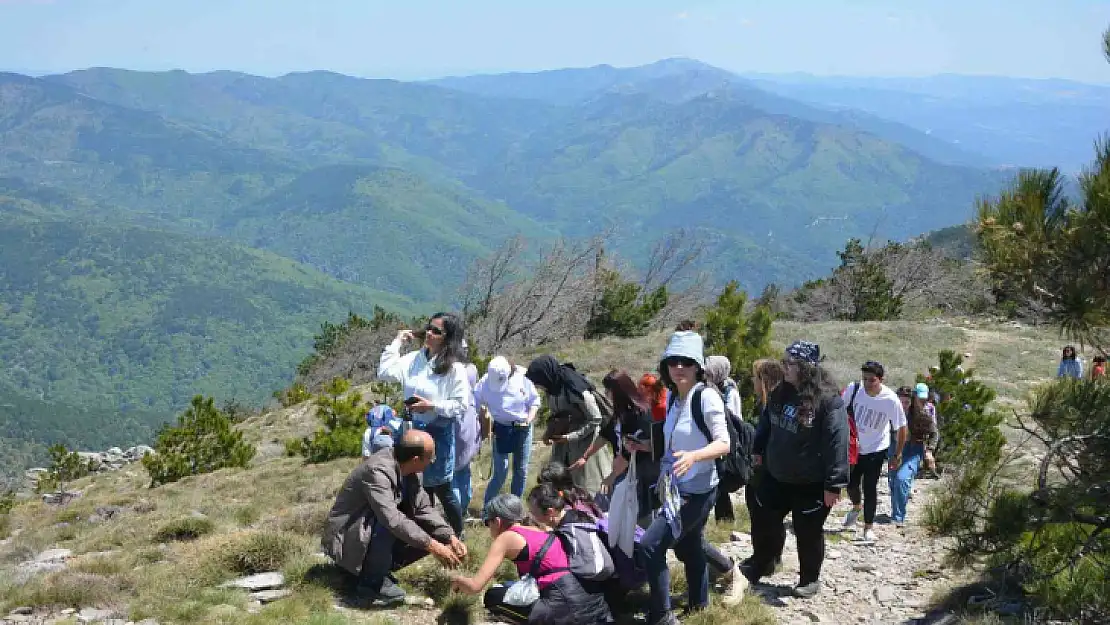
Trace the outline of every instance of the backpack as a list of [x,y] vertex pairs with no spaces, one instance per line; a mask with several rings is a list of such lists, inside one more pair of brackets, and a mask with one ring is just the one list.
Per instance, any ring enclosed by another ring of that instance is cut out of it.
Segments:
[[[726,407],[726,423],[730,439],[730,449],[726,455],[716,460],[719,482],[718,486],[719,492],[732,493],[750,482],[753,472],[752,452],[756,429],[737,415],[733,415]],[[712,440],[711,433],[704,419],[701,400],[703,388],[695,389],[691,402],[691,412],[696,425],[708,441]]]
[[855,420],[854,409],[854,402],[859,390],[862,385],[862,381],[853,382],[853,390],[846,408],[849,424],[850,433],[849,444],[849,464],[853,465],[857,464],[859,451],[858,432]]
[[563,522],[553,531],[561,540],[567,555],[569,571],[580,580],[591,582],[606,581],[614,575],[615,567],[608,549],[600,537],[596,522]]

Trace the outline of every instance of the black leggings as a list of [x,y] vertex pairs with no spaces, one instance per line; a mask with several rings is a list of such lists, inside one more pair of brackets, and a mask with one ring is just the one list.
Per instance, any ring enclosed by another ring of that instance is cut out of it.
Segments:
[[444,510],[445,519],[452,528],[457,537],[463,536],[463,516],[460,503],[455,495],[451,482],[449,482],[444,484],[433,486],[424,486],[425,491],[434,505],[438,498]]
[[862,454],[858,456],[857,464],[851,467],[849,484],[847,490],[849,498],[855,507],[861,504],[861,480],[862,484],[863,517],[866,525],[873,525],[878,501],[877,484],[883,468],[883,463],[887,461],[887,449],[869,454]]
[[490,587],[485,593],[483,599],[484,606],[488,611],[499,619],[515,625],[525,625],[528,621],[533,606],[521,606],[509,605],[504,602],[504,598],[509,588],[508,584],[503,585],[497,584]]

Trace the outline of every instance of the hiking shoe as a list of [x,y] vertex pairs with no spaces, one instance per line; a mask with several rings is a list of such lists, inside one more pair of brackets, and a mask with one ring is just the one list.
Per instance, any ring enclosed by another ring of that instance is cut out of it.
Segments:
[[734,606],[739,604],[743,600],[743,596],[749,584],[749,580],[742,571],[740,564],[734,564],[727,574],[721,577],[720,582],[725,587],[723,601],[724,605],[729,606]]
[[860,509],[852,508],[847,514],[844,520],[843,524],[844,528],[850,528],[854,527],[857,523],[861,513]]
[[359,588],[358,595],[359,603],[367,605],[371,607],[387,607],[403,603],[406,596],[405,591],[392,580],[391,576],[384,579],[379,589],[375,590],[364,586]]
[[819,593],[821,586],[820,581],[815,581],[804,585],[800,583],[793,588],[793,596],[805,599],[811,598]]
[[875,542],[876,538],[871,528],[866,528],[863,532],[861,538],[861,542]]

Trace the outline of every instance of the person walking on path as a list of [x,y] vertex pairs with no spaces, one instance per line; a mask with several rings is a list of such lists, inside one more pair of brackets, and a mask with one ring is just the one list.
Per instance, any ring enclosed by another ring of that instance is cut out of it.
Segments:
[[799,598],[813,597],[821,589],[820,575],[825,554],[824,522],[849,479],[848,450],[849,429],[846,411],[836,385],[821,363],[820,347],[812,342],[798,341],[787,348],[783,361],[784,381],[769,395],[752,452],[761,456],[765,470],[761,477],[751,512],[752,557],[740,568],[753,584],[773,569],[776,556],[782,553],[784,536],[783,521],[791,513],[797,544],[801,576],[792,593]]
[[932,464],[932,454],[939,439],[935,414],[929,401],[930,389],[925,383],[919,383],[914,387],[901,387],[897,393],[904,407],[908,404],[907,416],[909,439],[904,448],[901,464],[896,468],[892,468],[889,473],[891,504],[891,517],[898,528],[905,524],[906,511],[914,480],[920,466]]
[[1069,377],[1075,379],[1082,379],[1083,375],[1083,366],[1082,362],[1078,357],[1074,346],[1068,345],[1063,348],[1061,361],[1058,368],[1057,377],[1060,378]]
[[[853,383],[846,388],[842,397],[850,409],[858,437],[858,461],[851,467],[848,494],[853,506],[846,516],[843,524],[845,528],[854,528],[862,512],[864,521],[863,542],[872,542],[876,539],[872,530],[878,503],[878,492],[877,485],[885,461],[892,473],[901,466],[903,450],[907,437],[907,423],[901,402],[896,393],[884,384],[885,369],[881,363],[869,360],[861,367],[862,381]],[[892,427],[898,432],[893,457],[889,453]]]

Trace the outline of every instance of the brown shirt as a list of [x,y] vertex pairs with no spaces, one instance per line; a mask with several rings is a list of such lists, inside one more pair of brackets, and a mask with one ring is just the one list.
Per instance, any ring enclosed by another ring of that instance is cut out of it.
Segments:
[[401,476],[400,465],[394,460],[392,448],[386,448],[368,457],[351,472],[339,492],[335,502],[328,515],[322,541],[323,550],[342,568],[354,574],[359,574],[369,544],[375,521],[401,541],[411,546],[423,548],[433,539],[446,544],[454,536],[453,531],[431,502],[421,485],[418,475]]

